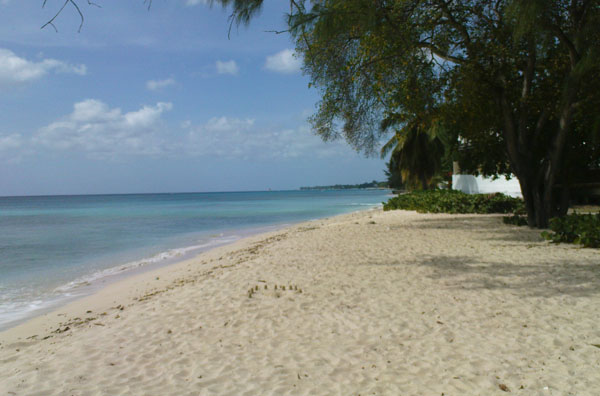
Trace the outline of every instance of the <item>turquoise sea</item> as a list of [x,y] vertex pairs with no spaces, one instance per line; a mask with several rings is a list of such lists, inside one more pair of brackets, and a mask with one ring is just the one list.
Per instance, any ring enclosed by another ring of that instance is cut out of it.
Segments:
[[245,236],[303,221],[366,209],[380,205],[391,193],[387,190],[329,190],[325,191],[295,191],[105,195],[11,197],[0,197],[0,331],[80,296],[89,294],[102,285],[121,276],[171,263],[216,246],[232,242]]

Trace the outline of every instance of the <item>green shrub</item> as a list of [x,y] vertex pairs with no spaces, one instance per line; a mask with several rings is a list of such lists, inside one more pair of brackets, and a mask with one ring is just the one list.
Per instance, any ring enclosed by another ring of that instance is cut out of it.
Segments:
[[527,217],[516,213],[512,214],[514,215],[502,217],[504,218],[503,219],[504,224],[519,226],[524,226],[528,224]]
[[523,200],[517,198],[513,198],[500,193],[488,194],[467,194],[454,190],[427,190],[425,191],[417,191],[397,196],[384,203],[384,210],[393,210],[397,209],[406,210],[414,210],[421,213],[476,213],[480,214],[495,213],[520,213],[524,212]]
[[600,248],[600,213],[595,215],[589,214],[579,214],[575,213],[564,217],[550,219],[550,226],[551,232],[546,231],[542,232],[542,236],[546,239],[556,243],[562,242],[580,244],[585,247]]

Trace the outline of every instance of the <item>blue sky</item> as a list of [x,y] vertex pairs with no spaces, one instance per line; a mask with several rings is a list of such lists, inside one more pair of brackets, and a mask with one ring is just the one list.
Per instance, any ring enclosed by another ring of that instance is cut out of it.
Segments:
[[228,40],[228,11],[218,7],[209,8],[202,0],[154,0],[149,12],[140,0],[96,1],[102,8],[88,6],[85,0],[79,1],[86,20],[78,34],[80,20],[76,11],[68,5],[55,22],[58,33],[50,26],[39,29],[62,6],[63,0],[48,0],[44,9],[41,0],[0,0],[0,195],[259,190],[271,189],[294,189],[302,186],[383,180],[384,161],[356,153],[343,141],[325,143],[311,132],[305,119],[314,112],[319,92],[308,88],[308,78],[301,73],[288,36],[266,31],[282,29],[287,2],[279,0],[266,1],[262,14],[247,28],[234,28]]

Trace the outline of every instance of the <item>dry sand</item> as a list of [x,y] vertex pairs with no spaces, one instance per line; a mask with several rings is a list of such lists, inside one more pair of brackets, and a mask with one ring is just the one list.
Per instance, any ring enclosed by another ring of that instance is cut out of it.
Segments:
[[[260,235],[202,254],[197,258],[119,282],[87,298],[0,334],[0,395],[449,395],[600,395],[600,252],[566,245],[551,245],[541,240],[537,231],[503,225],[499,216],[423,215],[410,212],[369,211],[300,224],[278,232]],[[247,290],[259,287],[250,297]]]

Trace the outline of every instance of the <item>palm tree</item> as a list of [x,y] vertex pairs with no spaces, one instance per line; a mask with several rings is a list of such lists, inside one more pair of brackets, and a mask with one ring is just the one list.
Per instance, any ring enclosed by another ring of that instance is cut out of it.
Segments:
[[392,152],[389,164],[389,172],[399,171],[407,189],[428,189],[434,186],[434,177],[442,171],[442,162],[445,152],[444,136],[445,130],[440,122],[430,117],[414,117],[407,120],[398,115],[390,115],[381,124],[382,131],[400,123],[404,126],[396,130],[394,135],[381,149],[381,158],[385,157]]

